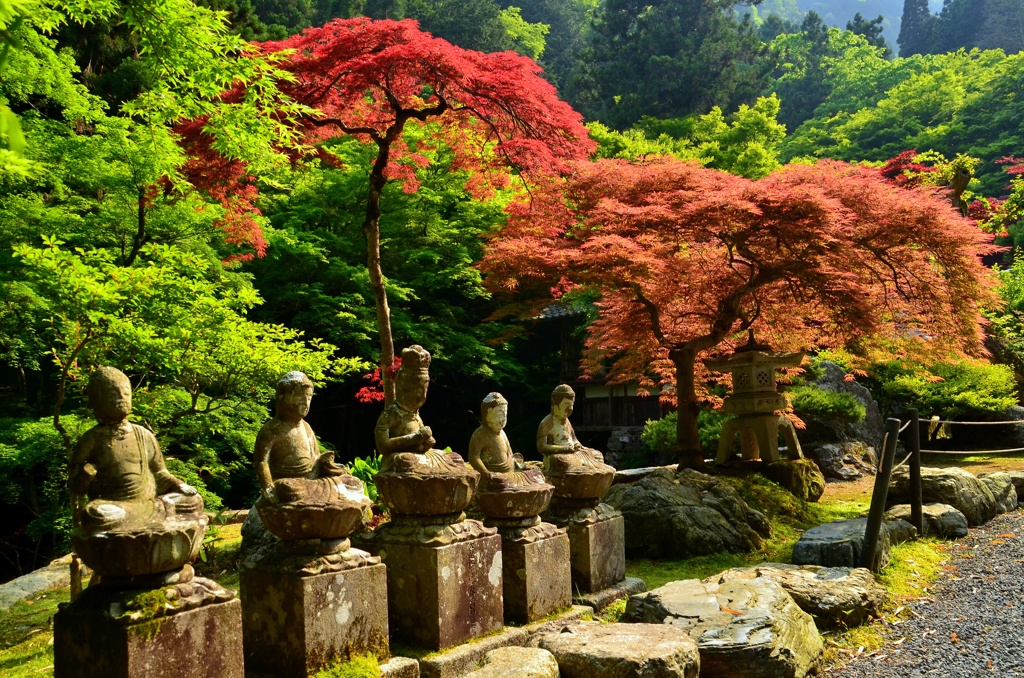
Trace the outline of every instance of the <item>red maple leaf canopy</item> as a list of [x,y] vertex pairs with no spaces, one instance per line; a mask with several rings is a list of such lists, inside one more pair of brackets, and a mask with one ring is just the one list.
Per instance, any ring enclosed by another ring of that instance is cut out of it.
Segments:
[[408,120],[437,122],[442,136],[455,152],[454,169],[512,168],[522,171],[563,171],[567,160],[587,158],[594,148],[580,115],[559,99],[553,86],[540,77],[541,69],[534,61],[513,52],[488,54],[460,48],[420,30],[415,20],[374,20],[362,18],[335,20],[284,41],[262,44],[264,51],[295,50],[284,68],[294,74],[297,82],[284,84],[281,89],[300,102],[316,108],[323,114],[306,120],[314,140],[351,133],[362,140],[392,145],[385,167],[386,179],[416,183],[412,166],[426,162],[399,140],[403,126]]
[[643,385],[676,382],[679,404],[679,442],[698,465],[702,459],[696,434],[698,357],[741,340],[748,328],[777,349],[802,349],[837,344],[877,333],[931,337],[957,351],[981,351],[980,305],[993,299],[989,274],[978,257],[994,250],[990,239],[931,190],[898,187],[882,179],[877,170],[833,161],[788,166],[757,182],[669,158],[641,164],[608,159],[581,165],[560,197],[513,216],[505,230],[491,242],[483,264],[489,285],[550,304],[552,283],[568,281],[600,292],[597,320],[589,327],[583,366],[591,375],[610,367],[605,377],[615,384],[637,379]]

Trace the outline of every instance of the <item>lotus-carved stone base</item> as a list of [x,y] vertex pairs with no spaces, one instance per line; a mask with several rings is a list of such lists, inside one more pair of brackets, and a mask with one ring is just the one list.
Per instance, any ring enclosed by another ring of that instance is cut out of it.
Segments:
[[477,492],[476,497],[477,503],[484,514],[490,518],[501,519],[511,519],[526,518],[539,515],[547,508],[555,490],[554,486],[544,483],[536,484],[520,485],[497,492],[485,491]]
[[546,481],[555,486],[554,495],[557,500],[573,500],[585,502],[592,499],[591,506],[596,505],[612,485],[615,474],[614,467],[603,465],[587,472],[555,474],[546,475]]
[[447,469],[443,472],[425,475],[407,473],[383,472],[377,474],[375,481],[379,496],[390,508],[394,514],[417,516],[436,516],[460,513],[468,507],[476,490],[480,474],[465,468],[451,472]]
[[203,514],[174,517],[158,526],[134,530],[91,532],[78,527],[72,532],[71,540],[75,550],[85,564],[103,577],[137,577],[177,570],[197,557],[209,519]]
[[320,540],[343,539],[363,527],[365,504],[356,502],[340,501],[329,503],[299,503],[277,504],[261,499],[255,504],[261,519],[268,531],[283,541],[315,539]]

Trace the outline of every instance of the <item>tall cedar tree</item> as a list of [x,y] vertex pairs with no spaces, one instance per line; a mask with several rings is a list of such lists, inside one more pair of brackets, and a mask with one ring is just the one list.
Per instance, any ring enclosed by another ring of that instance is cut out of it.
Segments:
[[928,0],[904,0],[904,4],[898,40],[900,57],[908,57],[915,54],[929,54],[935,52],[933,41],[936,19],[930,12]]
[[318,109],[319,114],[303,120],[311,140],[326,140],[346,134],[377,147],[375,162],[370,172],[363,231],[367,240],[367,264],[376,306],[386,403],[394,399],[393,367],[395,355],[386,290],[381,266],[379,225],[382,190],[389,181],[401,182],[405,192],[416,192],[415,167],[429,162],[403,141],[403,129],[408,122],[433,122],[455,153],[453,169],[474,169],[469,188],[483,192],[507,176],[510,167],[525,179],[545,177],[565,169],[567,161],[587,158],[594,148],[580,115],[559,99],[553,86],[540,77],[540,68],[531,60],[511,52],[488,54],[462,49],[420,30],[416,21],[355,19],[333,21],[281,42],[263,44],[265,52],[294,50],[285,66],[296,78],[281,88],[298,101]]
[[598,318],[589,328],[583,368],[592,375],[607,367],[612,384],[638,380],[642,386],[677,384],[679,463],[690,467],[704,464],[697,433],[699,359],[734,345],[749,328],[780,350],[841,344],[884,331],[897,336],[927,336],[958,351],[981,351],[979,304],[992,298],[988,276],[978,257],[994,250],[991,240],[932,190],[900,188],[889,183],[875,170],[834,161],[788,166],[757,182],[676,160],[662,159],[640,165],[609,159],[581,166],[563,192],[553,189],[544,207],[515,216],[491,244],[482,265],[493,288],[515,290],[518,296],[549,304],[553,294],[579,285],[599,292]]

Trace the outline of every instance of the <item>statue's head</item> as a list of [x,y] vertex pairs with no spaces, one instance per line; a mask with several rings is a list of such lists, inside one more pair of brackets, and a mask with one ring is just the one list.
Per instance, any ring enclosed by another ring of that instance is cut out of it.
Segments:
[[293,371],[284,375],[276,384],[276,409],[278,416],[288,419],[301,419],[308,414],[313,393],[313,385],[310,379],[303,373],[299,371]]
[[417,344],[403,350],[401,357],[402,362],[396,377],[396,401],[406,409],[417,410],[425,404],[429,379],[429,366],[431,358],[430,353]]
[[504,428],[507,421],[507,410],[508,402],[500,393],[492,392],[483,399],[481,406],[481,422],[486,426],[496,433],[500,431]]
[[575,393],[569,385],[561,384],[554,389],[551,396],[551,403],[552,413],[557,416],[564,418],[568,417],[572,414],[575,397]]
[[91,374],[88,385],[88,397],[96,419],[102,423],[119,423],[128,417],[131,411],[131,397],[132,389],[130,381],[124,373],[113,367],[105,366],[99,368]]

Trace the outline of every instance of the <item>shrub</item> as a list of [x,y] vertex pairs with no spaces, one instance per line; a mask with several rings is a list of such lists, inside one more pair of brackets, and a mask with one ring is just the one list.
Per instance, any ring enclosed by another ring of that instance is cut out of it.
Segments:
[[866,415],[866,407],[851,394],[844,392],[836,392],[824,389],[809,384],[790,387],[786,393],[795,413],[800,417],[832,418],[839,417],[855,423],[863,420]]
[[873,393],[890,412],[895,405],[918,408],[922,416],[939,416],[945,418],[955,418],[963,415],[984,417],[999,414],[1017,404],[1016,387],[1012,369],[1006,365],[992,364],[979,360],[964,360],[923,365],[903,361],[893,360],[872,365],[868,371],[869,379],[875,386]]
[[366,495],[375,503],[378,499],[378,495],[374,479],[380,468],[382,457],[375,452],[370,456],[364,458],[356,457],[350,466],[351,474],[363,482]]
[[[659,454],[671,454],[676,451],[676,440],[677,412],[671,412],[661,419],[655,420],[648,420],[641,436],[641,440],[647,449]],[[701,446],[705,453],[713,453],[717,448],[723,424],[729,417],[716,410],[702,410],[698,416],[698,428]]]

